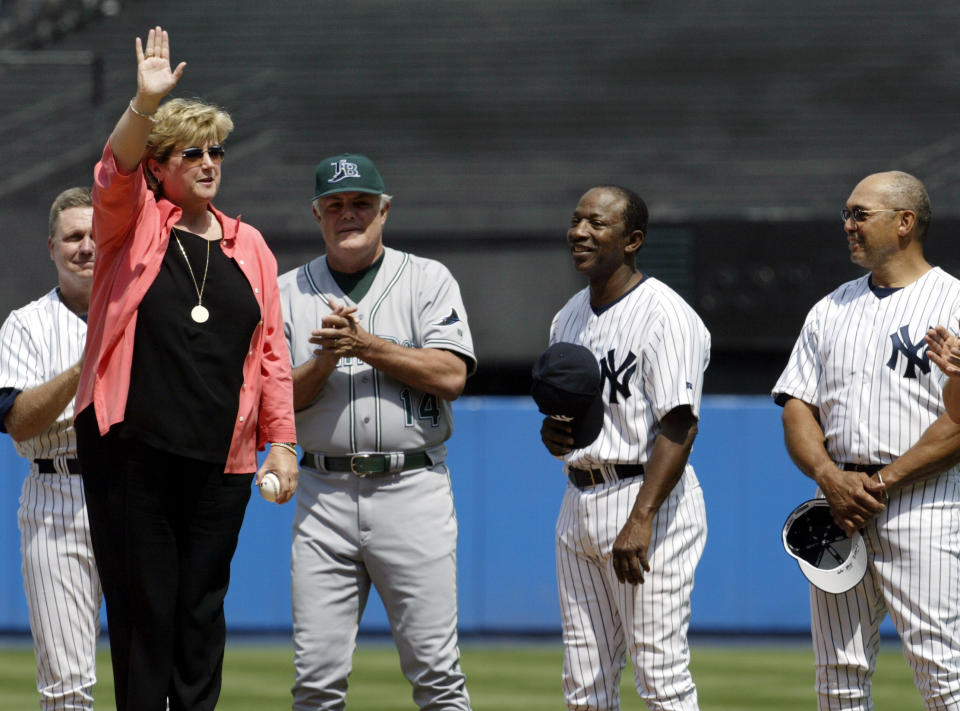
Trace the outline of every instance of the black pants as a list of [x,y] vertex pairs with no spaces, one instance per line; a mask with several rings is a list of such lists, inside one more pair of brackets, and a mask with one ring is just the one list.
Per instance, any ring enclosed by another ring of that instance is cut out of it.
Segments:
[[250,493],[253,474],[224,474],[224,466],[178,456],[111,433],[100,438],[92,406],[76,417],[76,428],[93,548],[105,596],[118,711],[164,711],[168,697],[171,711],[213,711],[220,693],[226,632],[223,603],[228,587],[230,567]]

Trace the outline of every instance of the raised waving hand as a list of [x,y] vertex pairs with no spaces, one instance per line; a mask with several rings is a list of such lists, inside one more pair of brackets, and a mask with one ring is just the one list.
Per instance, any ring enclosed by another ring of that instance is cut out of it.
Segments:
[[164,96],[172,90],[182,76],[186,63],[181,61],[175,69],[171,70],[169,33],[158,26],[148,31],[145,47],[138,36],[136,40],[136,52],[138,69],[137,76],[138,89],[136,98],[155,102],[138,108],[147,110],[143,113],[152,113]]
[[149,30],[145,45],[138,36],[135,43],[137,63],[137,94],[131,100],[128,107],[118,121],[110,137],[110,142],[117,164],[128,173],[137,167],[142,157],[150,131],[153,126],[153,116],[162,100],[176,85],[182,76],[186,63],[181,61],[175,69],[171,69],[169,35],[159,25]]

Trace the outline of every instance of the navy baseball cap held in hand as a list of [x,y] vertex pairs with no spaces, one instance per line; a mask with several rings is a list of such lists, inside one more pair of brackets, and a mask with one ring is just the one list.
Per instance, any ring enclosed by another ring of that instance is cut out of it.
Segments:
[[867,565],[867,553],[864,540],[858,531],[851,538],[834,522],[827,501],[821,498],[807,501],[796,508],[787,519],[782,532],[783,545],[789,555],[796,559],[803,574],[816,587],[826,592],[836,594],[846,592],[858,584],[864,577]]
[[554,419],[571,424],[574,448],[579,449],[585,447],[595,440],[601,431],[603,423],[602,385],[599,365],[593,353],[583,346],[565,342],[552,344],[538,359],[533,366],[531,393],[541,413]]
[[381,195],[386,191],[382,178],[371,160],[365,156],[358,154],[345,153],[326,158],[317,165],[314,200],[332,194],[346,192],[361,192]]

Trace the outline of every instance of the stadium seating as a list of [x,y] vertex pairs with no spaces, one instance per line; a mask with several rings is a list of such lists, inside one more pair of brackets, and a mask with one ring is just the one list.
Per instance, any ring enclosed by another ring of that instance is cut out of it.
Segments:
[[227,107],[236,119],[218,205],[260,227],[286,269],[317,253],[320,240],[308,208],[316,160],[347,149],[373,156],[397,200],[388,225],[388,242],[446,260],[460,280],[475,324],[482,364],[499,367],[504,378],[517,383],[543,345],[549,317],[580,282],[566,263],[562,240],[570,211],[585,187],[606,181],[627,184],[648,198],[652,226],[641,262],[683,290],[714,332],[715,365],[730,372],[707,389],[761,392],[768,385],[766,373],[751,385],[758,363],[781,362],[807,307],[836,283],[860,273],[846,263],[838,211],[854,183],[866,173],[895,167],[916,173],[930,187],[936,216],[929,247],[934,260],[957,272],[960,262],[943,238],[960,225],[960,136],[956,129],[960,54],[954,50],[960,14],[950,0],[925,3],[749,0],[732,5],[690,0],[671,3],[556,0],[474,3],[435,0],[271,3],[169,0],[162,4],[129,1],[118,14],[85,23],[33,54],[35,65],[0,60],[0,220],[7,252],[0,288],[0,311],[6,312],[52,281],[42,248],[46,208],[61,186],[90,180],[90,170],[115,118],[134,92],[133,38],[157,22],[172,31],[174,59],[189,61],[178,95],[199,96]]

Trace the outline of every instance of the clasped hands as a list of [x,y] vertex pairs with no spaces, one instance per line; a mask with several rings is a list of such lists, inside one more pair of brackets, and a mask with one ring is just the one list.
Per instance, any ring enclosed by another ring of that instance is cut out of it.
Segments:
[[370,347],[372,335],[360,326],[355,316],[357,306],[347,306],[331,300],[332,312],[321,319],[321,328],[313,331],[309,342],[319,347],[315,353],[320,357],[362,357],[363,353]]
[[872,519],[886,508],[887,488],[881,481],[879,472],[871,476],[863,472],[840,470],[839,468],[829,474],[818,478],[817,482],[829,505],[833,521],[849,536],[865,526]]

